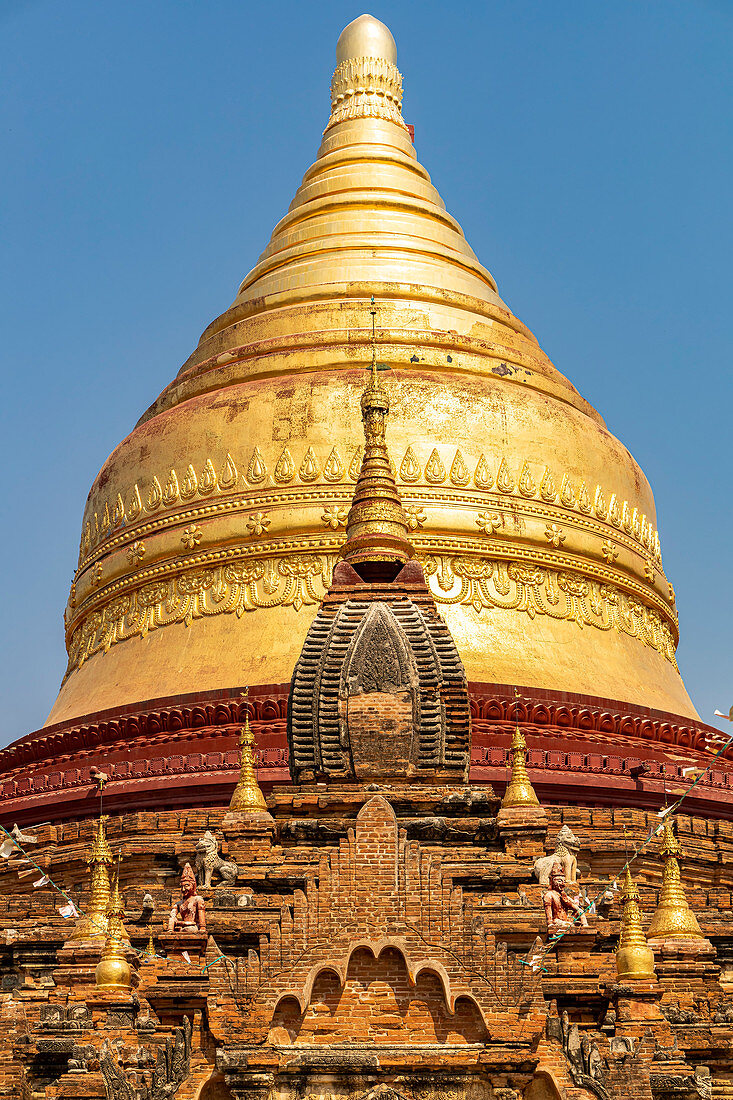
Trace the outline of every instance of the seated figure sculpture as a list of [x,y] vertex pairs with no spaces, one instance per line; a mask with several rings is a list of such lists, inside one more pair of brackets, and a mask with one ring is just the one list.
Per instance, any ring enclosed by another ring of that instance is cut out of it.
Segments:
[[562,864],[558,861],[553,864],[549,877],[549,888],[545,893],[543,898],[548,930],[548,934],[553,935],[561,931],[566,931],[575,923],[584,928],[588,928],[588,922],[580,904],[567,894],[565,873]]
[[198,933],[202,934],[206,932],[205,909],[205,900],[198,895],[196,879],[190,863],[186,863],[183,869],[181,877],[181,898],[171,909],[168,926],[168,931],[174,933]]

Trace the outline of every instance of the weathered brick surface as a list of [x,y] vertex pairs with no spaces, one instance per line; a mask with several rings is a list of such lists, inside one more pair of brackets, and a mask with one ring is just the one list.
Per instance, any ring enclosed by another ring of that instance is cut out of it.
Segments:
[[[367,1072],[386,1082],[410,1080],[411,1095],[429,1095],[424,1075],[449,1071],[465,1092],[478,1078],[489,1089],[513,1088],[530,1099],[554,1095],[580,1099],[594,1094],[574,1079],[563,1042],[545,1037],[548,1020],[565,1012],[608,1064],[605,1080],[610,1095],[659,1095],[707,1065],[720,1083],[730,1071],[733,1017],[728,1021],[733,860],[733,827],[681,817],[678,832],[691,857],[684,865],[686,888],[702,927],[717,949],[716,959],[659,958],[657,985],[644,1000],[615,992],[614,952],[620,912],[616,900],[591,921],[591,934],[568,941],[547,956],[540,976],[517,964],[545,932],[540,889],[530,874],[533,857],[552,846],[559,825],[566,821],[579,838],[582,881],[590,896],[624,860],[623,821],[631,847],[647,836],[653,814],[550,806],[546,843],[504,841],[494,826],[496,799],[482,802],[477,790],[411,787],[300,788],[284,794],[257,828],[221,835],[222,810],[130,814],[110,820],[110,835],[122,850],[122,883],[131,943],[142,951],[150,931],[141,918],[143,893],[153,896],[158,943],[181,869],[204,829],[218,830],[228,857],[241,860],[237,885],[204,891],[210,936],[206,956],[191,966],[169,946],[169,956],[139,965],[138,1004],[109,1004],[94,991],[91,966],[78,951],[77,974],[58,985],[63,942],[69,932],[48,889],[35,890],[7,864],[0,880],[0,950],[2,959],[0,1096],[65,1098],[106,1095],[103,1075],[94,1066],[106,1041],[127,1081],[147,1081],[158,1050],[187,1017],[194,1022],[187,1076],[175,1095],[192,1099],[210,1076],[212,1096],[251,1095],[258,1074],[263,1097],[291,1089],[292,1058],[306,1073],[338,1073],[330,1093],[350,1097]],[[84,858],[93,830],[92,820],[41,829],[33,857],[84,905],[88,875]],[[660,864],[653,844],[638,862],[643,908],[648,920],[660,885]],[[69,1008],[88,1006],[90,1022],[70,1029]],[[67,1069],[75,1049],[87,1073]],[[62,1012],[55,1025],[41,1016],[54,1005]],[[620,1039],[632,1043],[633,1055],[618,1053]],[[678,1066],[667,1055],[676,1042]]]

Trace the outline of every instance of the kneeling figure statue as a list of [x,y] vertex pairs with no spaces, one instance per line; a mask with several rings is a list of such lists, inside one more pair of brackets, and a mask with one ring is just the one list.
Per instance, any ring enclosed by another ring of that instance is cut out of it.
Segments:
[[549,878],[549,887],[543,898],[549,935],[553,935],[560,931],[565,931],[571,927],[573,923],[579,923],[581,927],[588,928],[588,922],[580,904],[566,893],[566,882],[565,873],[561,863],[557,861],[551,868]]

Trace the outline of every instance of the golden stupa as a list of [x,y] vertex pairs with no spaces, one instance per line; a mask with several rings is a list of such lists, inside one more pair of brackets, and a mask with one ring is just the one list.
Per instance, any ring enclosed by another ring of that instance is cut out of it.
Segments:
[[246,276],[231,307],[211,323],[177,376],[110,457],[91,488],[83,519],[79,561],[66,613],[68,671],[49,723],[141,701],[238,685],[287,683],[338,556],[361,459],[362,433],[354,414],[372,358],[371,296],[376,302],[375,346],[379,365],[391,369],[388,442],[411,539],[461,654],[469,679],[575,692],[696,716],[675,664],[677,620],[672,589],[663,571],[652,491],[641,470],[596,412],[545,356],[531,332],[509,311],[419,162],[401,111],[402,87],[394,40],[385,25],[364,14],[339,37],[328,124],[317,156],[256,266]]

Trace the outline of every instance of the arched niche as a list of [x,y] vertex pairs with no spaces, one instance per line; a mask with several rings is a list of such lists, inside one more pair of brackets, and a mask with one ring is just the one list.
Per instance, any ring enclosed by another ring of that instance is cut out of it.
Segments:
[[342,743],[349,746],[354,773],[359,779],[374,774],[405,774],[417,763],[419,736],[419,678],[415,658],[407,638],[391,609],[386,604],[376,603],[366,613],[349,646],[342,667],[339,691],[340,722]]
[[220,1074],[214,1072],[203,1084],[197,1094],[196,1100],[234,1100],[233,1095],[226,1084],[224,1077]]
[[562,1100],[560,1092],[550,1074],[545,1072],[540,1071],[536,1075],[524,1093],[524,1100]]

